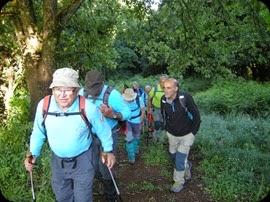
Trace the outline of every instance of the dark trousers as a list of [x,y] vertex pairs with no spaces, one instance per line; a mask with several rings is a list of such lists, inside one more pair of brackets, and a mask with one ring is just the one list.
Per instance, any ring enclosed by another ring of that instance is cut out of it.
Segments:
[[[117,193],[114,186],[113,182],[108,169],[106,165],[102,163],[101,156],[101,152],[103,151],[101,143],[97,136],[95,137],[92,144],[94,154],[95,158],[94,157],[95,173],[95,177],[100,180],[102,180],[103,184],[104,191],[108,200],[108,201],[112,201],[116,199],[117,197]],[[113,143],[113,152],[115,155],[117,146],[118,138],[118,131],[119,127],[117,126],[112,129]],[[113,176],[115,172],[113,167],[111,170],[113,174]]]

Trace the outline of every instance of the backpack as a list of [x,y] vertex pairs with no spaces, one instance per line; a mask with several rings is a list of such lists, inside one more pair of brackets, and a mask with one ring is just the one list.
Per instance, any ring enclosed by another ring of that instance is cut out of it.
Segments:
[[[108,101],[110,93],[111,93],[114,88],[113,86],[108,86],[104,94],[102,99],[101,98],[97,98],[97,100],[102,100],[103,102],[104,104],[108,105]],[[120,127],[120,131],[123,131],[121,132],[125,131],[126,125],[126,121],[124,121],[118,120],[118,123]],[[92,97],[89,99],[93,99]]]
[[144,96],[144,90],[141,88],[139,88],[137,92],[138,96],[142,97],[143,94]]
[[[136,103],[138,107],[139,108],[137,108],[133,110],[131,110],[132,112],[137,110],[141,108],[140,107],[139,97],[137,94],[136,99]],[[131,120],[140,116],[141,116],[141,109],[139,113],[139,114],[135,116],[130,117],[130,121]]]
[[52,115],[57,117],[60,116],[80,115],[81,117],[88,127],[91,132],[92,126],[88,119],[87,118],[85,108],[85,97],[79,95],[79,112],[59,112],[61,113],[53,112],[48,112],[51,99],[51,95],[48,95],[44,97],[43,108],[42,112],[43,118],[44,119],[42,124],[45,128],[45,122],[47,115]]
[[193,116],[191,112],[187,110],[189,109],[186,107],[186,101],[184,95],[180,95],[179,97],[179,101],[182,107],[183,109],[184,107],[185,113],[189,118],[192,122],[193,120]]
[[[100,98],[95,98],[98,100],[102,100],[104,104],[108,105],[108,99],[110,94],[114,88],[113,86],[108,86],[104,94],[102,99]],[[89,98],[87,99],[94,99],[91,97]]]

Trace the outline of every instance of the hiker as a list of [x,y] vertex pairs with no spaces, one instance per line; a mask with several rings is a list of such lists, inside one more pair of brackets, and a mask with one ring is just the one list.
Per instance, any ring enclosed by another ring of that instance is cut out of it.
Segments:
[[164,94],[164,83],[167,78],[168,78],[167,75],[161,75],[159,79],[159,84],[157,84],[153,87],[149,93],[148,104],[147,108],[147,112],[152,114],[153,115],[154,123],[154,127],[153,138],[154,142],[159,142],[164,143],[164,138],[165,134],[163,134],[164,132],[161,127],[162,123],[161,124],[162,118],[160,107],[161,98]]
[[168,138],[169,144],[169,152],[171,156],[174,161],[175,166],[173,176],[174,183],[170,190],[173,192],[178,192],[182,190],[184,185],[185,181],[191,178],[191,163],[188,159],[189,150],[193,143],[200,124],[200,115],[197,107],[191,95],[179,91],[179,87],[178,83],[176,79],[171,78],[166,80],[164,84],[164,89],[165,93],[162,99],[161,106],[162,114],[164,119],[163,123],[165,124],[164,127]]
[[[112,153],[116,155],[116,151],[119,133],[119,126],[118,122],[127,120],[131,116],[131,112],[129,108],[125,103],[122,97],[120,92],[115,89],[111,86],[104,84],[104,80],[100,71],[92,70],[86,73],[85,80],[85,89],[84,96],[98,107],[99,107],[103,115],[109,124],[112,131],[113,142],[113,146]],[[101,181],[103,186],[102,187],[107,201],[117,201],[117,193],[114,186],[113,182],[108,169],[102,162],[100,158],[102,150],[100,142],[98,138],[92,143],[96,150],[95,154],[97,164],[98,164],[95,175],[99,183]],[[115,173],[114,169],[112,169],[112,173]]]
[[135,162],[135,158],[136,154],[139,154],[140,140],[140,132],[142,125],[143,120],[145,113],[145,108],[144,103],[142,98],[137,95],[132,88],[127,88],[122,96],[126,102],[131,111],[131,117],[128,119],[127,124],[127,131],[125,141],[126,139],[126,149],[128,156],[129,162],[132,166]]
[[[46,138],[52,151],[50,164],[52,172],[52,178],[51,182],[53,191],[58,202],[71,202],[75,201],[86,202],[93,201],[93,191],[92,193],[94,174],[93,150],[91,145],[94,133],[101,141],[104,151],[103,161],[110,170],[115,163],[115,157],[112,152],[113,146],[113,140],[111,134],[111,130],[109,125],[98,108],[91,102],[77,95],[82,85],[78,82],[79,76],[77,72],[70,68],[62,68],[56,70],[53,75],[53,80],[50,86],[52,92],[46,116],[43,115],[44,98],[38,104],[32,133],[30,139],[30,151],[32,155],[27,157],[24,162],[26,170],[31,171],[33,170],[36,160],[40,155],[42,146]],[[81,100],[85,101],[82,111]],[[88,122],[85,121],[87,118]]]
[[145,87],[144,100],[145,106],[147,110],[148,105],[148,101],[149,93],[151,90],[151,86],[150,85],[146,85]]
[[134,81],[136,82],[133,82],[132,87],[135,93],[137,93],[138,96],[143,98],[144,95],[144,91],[141,87],[140,89],[138,82]]
[[145,88],[143,96],[143,98],[145,106],[145,111],[144,122],[143,122],[145,127],[146,126],[147,126],[149,130],[149,125],[147,115],[148,117],[147,105],[148,107],[148,101],[149,93],[151,89],[151,86],[150,85],[146,85]]

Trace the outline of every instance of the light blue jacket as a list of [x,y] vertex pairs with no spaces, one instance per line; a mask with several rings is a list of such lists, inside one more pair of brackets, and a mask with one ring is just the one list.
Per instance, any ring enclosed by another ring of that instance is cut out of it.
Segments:
[[[145,107],[142,97],[139,97],[139,100],[140,106],[137,105],[136,99],[135,98],[132,102],[124,101],[126,102],[128,107],[130,108],[131,112],[131,117],[127,120],[131,123],[135,123],[136,124],[141,123],[140,118],[142,116],[138,116],[141,110],[141,109],[145,109]],[[132,117],[136,117],[137,118],[132,118]]]
[[[33,129],[30,140],[30,150],[32,154],[38,157],[47,134],[47,138],[51,149],[58,157],[65,158],[69,158],[77,156],[83,152],[88,150],[91,144],[92,140],[92,135],[89,136],[89,129],[88,127],[80,115],[59,116],[57,117],[53,115],[48,115],[45,121],[46,131],[43,123],[42,125],[44,119],[42,114],[43,102],[43,98],[39,103],[37,109]],[[86,99],[85,104],[86,114],[89,121],[92,125],[92,130],[100,139],[105,152],[112,150],[113,139],[112,139],[110,126],[105,119],[98,108],[92,103]],[[48,112],[63,112],[58,106],[54,97],[52,95]],[[79,112],[79,98],[77,97],[73,104],[69,108],[66,112]]]

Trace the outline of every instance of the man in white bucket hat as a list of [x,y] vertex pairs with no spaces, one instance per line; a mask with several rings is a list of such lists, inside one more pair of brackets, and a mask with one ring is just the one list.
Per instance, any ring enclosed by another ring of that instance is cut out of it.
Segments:
[[40,101],[37,107],[33,129],[30,140],[30,148],[31,156],[27,156],[24,163],[26,170],[31,171],[40,153],[44,140],[47,138],[52,154],[50,163],[52,172],[52,187],[57,202],[89,202],[93,201],[93,194],[92,190],[93,186],[94,171],[92,153],[93,153],[91,145],[92,141],[92,131],[100,138],[105,154],[104,162],[110,170],[115,162],[115,156],[111,153],[113,142],[110,127],[100,111],[93,103],[85,99],[84,108],[85,112],[83,117],[88,120],[83,120],[80,101],[85,98],[77,95],[82,85],[78,82],[79,76],[77,72],[70,68],[62,68],[56,70],[53,75],[53,80],[50,86],[52,90],[52,95],[47,109],[46,116],[43,115],[45,98]]
[[125,140],[127,141],[126,144],[126,150],[128,155],[129,163],[134,165],[135,161],[135,157],[139,152],[140,136],[140,132],[142,125],[145,113],[145,107],[143,99],[137,95],[132,88],[127,88],[122,96],[126,102],[131,111],[131,116],[127,121],[127,129],[126,136]]

